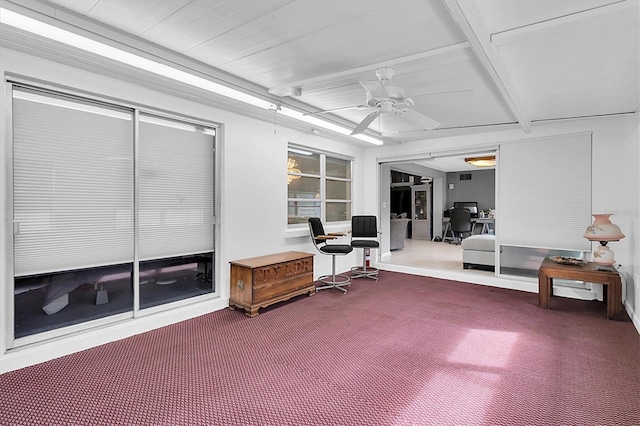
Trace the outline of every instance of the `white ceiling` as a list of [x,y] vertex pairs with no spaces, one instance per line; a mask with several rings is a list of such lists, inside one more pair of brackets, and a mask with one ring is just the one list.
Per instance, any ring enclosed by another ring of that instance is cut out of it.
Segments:
[[[635,0],[512,0],[373,0],[369,1],[311,0],[10,0],[18,4],[105,35],[115,29],[236,77],[253,91],[284,105],[292,105],[307,112],[364,105],[366,92],[358,81],[374,80],[377,67],[393,67],[397,71],[390,84],[403,87],[415,103],[414,110],[441,123],[436,129],[429,131],[400,115],[384,114],[370,125],[367,134],[384,138],[389,144],[513,127],[528,131],[537,123],[553,120],[635,112],[639,104],[639,2]],[[321,116],[355,127],[371,110],[347,110]]]

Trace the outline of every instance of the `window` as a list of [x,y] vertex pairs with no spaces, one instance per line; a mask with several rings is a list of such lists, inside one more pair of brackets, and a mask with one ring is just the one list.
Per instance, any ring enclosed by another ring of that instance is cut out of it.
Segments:
[[287,171],[288,199],[288,225],[293,226],[306,223],[310,217],[318,217],[326,223],[348,221],[351,216],[352,161],[296,148],[290,148],[288,152]]

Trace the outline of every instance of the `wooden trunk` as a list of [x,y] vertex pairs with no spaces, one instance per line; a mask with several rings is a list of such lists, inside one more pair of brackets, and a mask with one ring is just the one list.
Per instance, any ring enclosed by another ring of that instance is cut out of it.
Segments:
[[230,290],[230,300],[229,305],[230,309],[240,308],[245,310],[245,315],[252,317],[258,315],[258,309],[306,293],[310,296],[314,296],[316,291],[313,282],[313,254],[293,251],[235,261],[231,261]]

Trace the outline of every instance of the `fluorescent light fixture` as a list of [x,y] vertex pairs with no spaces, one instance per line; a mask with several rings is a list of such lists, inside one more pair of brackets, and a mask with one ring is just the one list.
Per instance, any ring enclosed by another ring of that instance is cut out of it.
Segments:
[[[271,102],[206,79],[139,56],[111,46],[74,33],[20,14],[4,8],[0,8],[0,23],[8,25],[79,49],[165,77],[258,107],[269,110],[274,109],[292,118],[305,122],[345,135],[350,135],[351,130],[314,117],[306,116],[302,113],[286,107],[280,108]],[[383,141],[361,134],[353,137],[375,145],[382,145]]]
[[496,163],[496,159],[494,154],[490,156],[475,157],[471,157],[465,158],[465,162],[466,162],[477,167],[495,167]]
[[363,141],[376,145],[383,145],[383,142],[379,140],[369,136],[362,134],[357,134],[359,135],[355,135],[351,136],[354,137]]
[[0,7],[0,22],[44,37],[53,40],[108,58],[115,61],[129,65],[200,88],[265,109],[274,109],[277,107],[272,103],[242,92],[154,61],[139,56],[54,26],[25,16]]
[[[303,115],[305,114],[287,107],[280,107],[279,112],[284,115],[322,128],[333,131],[337,133],[349,136],[352,130],[320,119],[309,115]],[[376,139],[362,134],[351,136],[356,138],[375,145],[383,145],[382,141]]]

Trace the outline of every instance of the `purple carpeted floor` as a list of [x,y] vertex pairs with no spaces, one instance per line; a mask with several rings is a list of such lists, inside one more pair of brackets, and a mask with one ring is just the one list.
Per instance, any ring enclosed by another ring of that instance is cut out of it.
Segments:
[[640,337],[631,322],[607,321],[602,303],[553,298],[551,310],[538,309],[535,294],[381,271],[379,282],[355,280],[347,294],[327,289],[312,297],[300,297],[264,310],[255,318],[247,318],[239,311],[222,311],[0,376],[0,425],[457,425],[640,425]]

